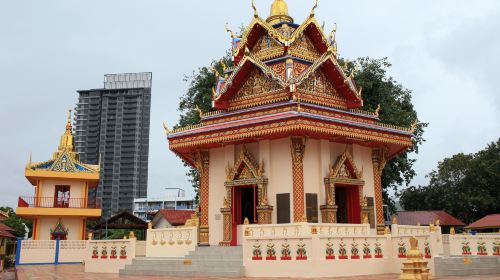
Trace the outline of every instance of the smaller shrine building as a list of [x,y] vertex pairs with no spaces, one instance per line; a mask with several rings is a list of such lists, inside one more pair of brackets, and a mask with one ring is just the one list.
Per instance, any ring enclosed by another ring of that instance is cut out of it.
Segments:
[[70,110],[64,134],[61,137],[58,149],[53,154],[52,159],[42,162],[32,162],[31,157],[25,169],[25,176],[34,187],[34,196],[26,197],[19,197],[16,214],[33,221],[33,240],[85,240],[87,218],[101,218],[101,205],[95,196],[89,196],[89,193],[97,193],[90,191],[98,186],[100,169],[98,165],[88,165],[80,162],[79,154],[75,152],[75,148],[71,122],[71,112]]

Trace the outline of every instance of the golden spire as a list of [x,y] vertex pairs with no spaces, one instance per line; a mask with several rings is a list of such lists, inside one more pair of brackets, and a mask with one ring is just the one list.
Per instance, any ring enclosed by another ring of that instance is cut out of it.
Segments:
[[60,153],[64,150],[66,150],[70,152],[74,152],[74,140],[72,132],[71,115],[71,110],[69,110],[68,115],[65,132],[61,137],[59,147],[58,149]]
[[273,5],[272,3],[270,15],[266,21],[272,25],[277,24],[283,22],[289,22],[293,23],[293,18],[289,16],[288,11],[288,7],[285,1],[283,0],[274,0]]

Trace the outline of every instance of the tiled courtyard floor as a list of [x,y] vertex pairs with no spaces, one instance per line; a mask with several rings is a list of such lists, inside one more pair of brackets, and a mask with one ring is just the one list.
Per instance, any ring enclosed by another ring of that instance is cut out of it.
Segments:
[[[48,265],[42,266],[22,266],[18,267],[18,280],[99,280],[109,280],[113,279],[128,280],[173,280],[181,278],[146,276],[122,276],[111,274],[106,274],[84,273],[84,269],[83,265],[60,265],[58,266]],[[367,276],[341,278],[334,278],[334,280],[395,280],[399,279],[399,275],[391,275]],[[500,275],[494,276],[476,276],[454,277],[450,277],[436,278],[436,280],[500,280]],[[257,278],[256,280],[284,279],[286,278]],[[196,279],[223,279],[221,278],[193,278]],[[252,278],[244,278],[248,280]],[[328,278],[321,278],[327,280]]]

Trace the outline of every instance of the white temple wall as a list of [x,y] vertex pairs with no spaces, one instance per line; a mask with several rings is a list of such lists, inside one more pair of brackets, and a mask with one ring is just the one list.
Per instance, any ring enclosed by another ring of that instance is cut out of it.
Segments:
[[290,220],[293,221],[293,179],[290,146],[290,138],[284,138],[282,139],[272,140],[270,144],[270,173],[263,173],[268,179],[268,200],[270,205],[274,207],[272,215],[272,222],[277,224],[277,208],[276,195],[283,193],[290,193]]
[[365,182],[364,190],[364,195],[370,197],[374,197],[374,179],[373,172],[372,153],[372,149],[368,147],[358,146],[360,145],[354,145],[353,150],[353,158],[356,165],[359,171],[363,170],[363,174],[362,178]]
[[[324,189],[323,179],[325,176],[322,171],[323,171],[321,159],[321,152],[320,141],[315,139],[309,139],[306,144],[306,149],[304,155],[303,165],[304,183],[304,195],[308,193],[317,194],[318,201],[317,205],[318,221],[321,222],[319,207],[322,203],[322,199],[321,190]],[[304,196],[304,203],[306,203],[306,199]]]
[[209,214],[208,212],[209,220],[209,243],[211,246],[215,246],[219,244],[219,242],[223,240],[223,226],[222,215],[220,210],[223,206],[223,199],[226,194],[224,185],[226,178],[225,170],[227,165],[226,152],[226,148],[216,148],[210,150],[209,186]]

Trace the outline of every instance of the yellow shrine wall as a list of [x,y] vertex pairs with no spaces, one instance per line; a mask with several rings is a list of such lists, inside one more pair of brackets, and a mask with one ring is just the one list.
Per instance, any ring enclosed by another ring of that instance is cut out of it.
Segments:
[[42,207],[50,207],[54,204],[52,200],[46,198],[54,198],[55,192],[55,186],[70,186],[70,199],[83,199],[87,197],[87,192],[84,191],[85,183],[80,181],[51,180],[43,180],[40,184],[41,189],[38,193],[38,197],[45,198],[41,200],[39,205]]
[[[61,218],[62,223],[68,230],[67,240],[82,240],[82,236],[83,218],[77,217],[66,218]],[[55,227],[58,223],[59,217],[39,217],[38,220],[37,235],[36,240],[51,240],[50,229]]]
[[[269,205],[273,206],[272,223],[277,223],[277,209],[276,194],[290,193],[290,217],[293,221],[293,181],[290,146],[290,138],[282,138],[284,139],[268,140],[245,144],[247,150],[257,162],[264,162],[264,176],[269,180],[267,189]],[[210,150],[209,193],[209,245],[218,245],[223,239],[223,222],[220,210],[223,206],[223,201],[225,194],[226,169],[228,165],[233,167],[240,154],[243,145],[232,145]],[[338,158],[346,149],[346,144],[334,143],[326,140],[308,139],[304,159],[304,193],[318,193],[318,220],[321,221],[321,213],[319,207],[326,202],[325,194],[324,179],[329,174],[329,166],[335,164]],[[369,197],[374,197],[373,170],[371,155],[371,148],[354,145],[348,147],[358,170],[363,170],[363,180],[365,181],[364,194]]]

